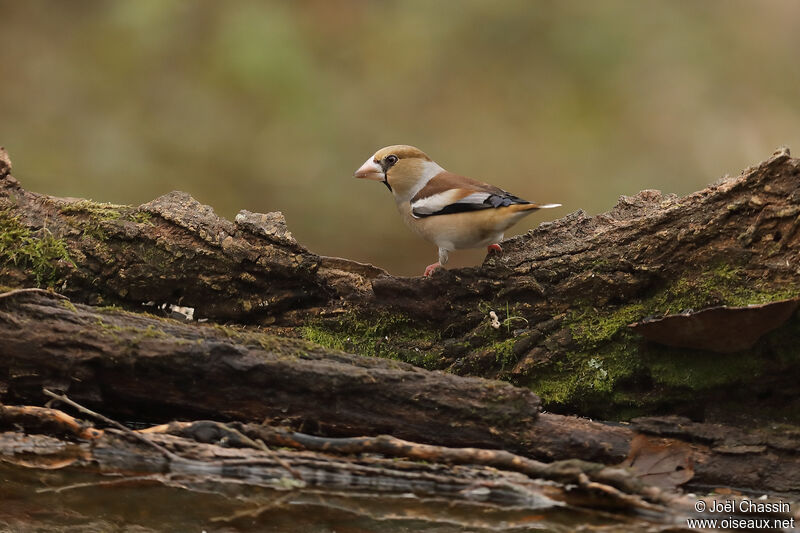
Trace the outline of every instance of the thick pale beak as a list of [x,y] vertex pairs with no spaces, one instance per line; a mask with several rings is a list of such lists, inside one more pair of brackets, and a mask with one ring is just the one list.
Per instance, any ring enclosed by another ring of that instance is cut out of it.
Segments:
[[368,179],[379,181],[385,181],[385,175],[380,165],[370,158],[355,172],[354,176],[355,178]]

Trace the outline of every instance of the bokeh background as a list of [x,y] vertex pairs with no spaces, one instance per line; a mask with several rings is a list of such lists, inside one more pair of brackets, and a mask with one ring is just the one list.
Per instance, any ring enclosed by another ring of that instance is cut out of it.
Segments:
[[[139,204],[174,189],[184,189],[228,218],[240,210],[283,211],[295,236],[315,252],[375,263],[397,274],[416,275],[437,256],[434,247],[410,233],[401,223],[388,192],[381,184],[354,180],[351,173],[378,148],[395,143],[416,144],[449,170],[489,181],[531,200],[564,203],[564,208],[535,214],[516,227],[517,234],[545,220],[582,208],[593,214],[611,208],[619,196],[650,187],[683,195],[765,158],[780,144],[800,149],[800,2],[789,0],[578,1],[480,0],[267,1],[165,0],[80,1],[0,0],[0,143],[10,151],[16,175],[29,190],[117,203]],[[479,264],[483,251],[452,254],[453,265]]]

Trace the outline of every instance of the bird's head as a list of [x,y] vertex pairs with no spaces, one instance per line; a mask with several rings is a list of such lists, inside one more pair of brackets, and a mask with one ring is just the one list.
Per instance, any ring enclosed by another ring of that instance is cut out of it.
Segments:
[[394,145],[380,149],[363,164],[354,174],[355,178],[370,179],[383,182],[399,202],[408,200],[434,176],[444,170],[419,149],[409,145]]

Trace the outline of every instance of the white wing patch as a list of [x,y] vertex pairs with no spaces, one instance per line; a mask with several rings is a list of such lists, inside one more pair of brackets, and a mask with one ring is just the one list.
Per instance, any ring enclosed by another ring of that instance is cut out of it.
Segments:
[[485,200],[491,196],[491,193],[485,192],[479,192],[468,195],[454,203],[465,204],[483,204]]
[[411,204],[412,217],[418,218],[436,213],[450,205],[457,204],[474,204],[479,205],[483,203],[491,194],[487,192],[481,192],[470,194],[462,198],[458,198],[464,193],[463,189],[453,189],[424,198],[422,198]]

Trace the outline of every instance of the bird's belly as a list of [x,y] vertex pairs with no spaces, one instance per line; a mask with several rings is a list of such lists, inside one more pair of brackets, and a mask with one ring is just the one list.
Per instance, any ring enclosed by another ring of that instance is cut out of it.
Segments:
[[418,219],[408,215],[403,217],[406,222],[413,230],[424,238],[434,243],[439,247],[450,250],[483,247],[500,241],[506,229],[520,218],[514,217],[512,221],[507,217],[499,217],[494,208],[485,210],[433,216]]

